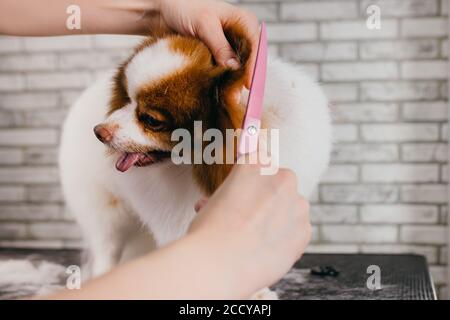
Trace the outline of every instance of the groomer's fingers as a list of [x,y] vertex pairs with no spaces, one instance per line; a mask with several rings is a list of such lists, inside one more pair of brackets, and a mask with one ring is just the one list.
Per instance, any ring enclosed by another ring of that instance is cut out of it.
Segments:
[[259,40],[260,26],[257,17],[253,14],[248,12],[244,12],[245,18],[242,19],[243,25],[251,42],[252,51],[249,60],[248,67],[246,71],[246,78],[245,85],[249,90],[251,85],[254,67],[256,62],[256,58],[258,49]]
[[240,65],[236,57],[236,55],[229,43],[224,34],[222,25],[219,19],[215,17],[210,17],[200,22],[200,24],[197,30],[197,36],[208,46],[212,53],[217,63],[222,66],[230,68],[234,70],[238,69]]
[[232,25],[237,23],[241,25],[247,37],[251,43],[251,54],[249,59],[248,66],[246,71],[245,86],[249,89],[251,85],[254,67],[256,60],[257,53],[259,41],[260,25],[257,17],[251,12],[233,7],[228,13],[228,14],[222,17],[222,25],[226,27],[228,25]]

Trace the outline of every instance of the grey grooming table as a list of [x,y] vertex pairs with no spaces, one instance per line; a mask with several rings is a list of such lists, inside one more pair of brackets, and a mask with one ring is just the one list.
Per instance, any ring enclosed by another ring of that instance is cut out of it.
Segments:
[[[302,258],[287,275],[272,288],[277,291],[281,300],[344,299],[407,300],[413,299],[422,300],[431,300],[436,299],[434,288],[424,257],[415,255],[329,254],[305,254]],[[65,267],[74,264],[80,265],[80,252],[76,250],[52,250],[0,249],[0,265],[4,260],[13,259],[25,259],[37,264],[43,261],[57,263]],[[17,285],[2,285],[0,280],[0,299],[12,299],[34,294],[38,287],[24,284]],[[367,288],[366,283],[368,276],[366,268],[371,265],[378,265],[381,270],[381,289],[374,291]],[[310,269],[316,266],[331,266],[340,272],[337,277],[310,275]],[[61,284],[65,283],[64,279],[61,279]]]
[[[297,263],[288,275],[275,285],[281,299],[307,300],[314,299],[386,300],[436,300],[434,285],[428,270],[426,259],[422,256],[416,255],[338,254],[305,254],[301,260]],[[380,266],[381,273],[381,290],[369,290],[366,284],[367,280],[371,275],[367,273],[367,268],[372,265]],[[331,266],[339,271],[339,275],[335,277],[323,277],[311,275],[309,269],[316,266]],[[299,285],[295,285],[295,273],[304,278]],[[293,277],[288,277],[293,274]]]

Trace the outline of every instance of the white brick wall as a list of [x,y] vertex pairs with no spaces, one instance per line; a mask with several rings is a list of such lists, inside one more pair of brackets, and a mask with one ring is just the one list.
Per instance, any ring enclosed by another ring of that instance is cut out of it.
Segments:
[[[332,102],[335,142],[331,165],[312,200],[311,216],[314,226],[314,240],[307,252],[418,253],[427,257],[440,293],[445,297],[445,285],[447,201],[448,65],[447,14],[448,0],[240,0],[233,2],[255,13],[268,22],[271,53],[298,64],[320,82]],[[15,247],[78,247],[80,234],[63,204],[56,166],[60,126],[67,109],[85,87],[98,75],[113,67],[127,56],[140,37],[99,35],[45,38],[0,37],[0,246]],[[373,3],[381,7],[381,30],[369,30],[366,26],[366,8]]]

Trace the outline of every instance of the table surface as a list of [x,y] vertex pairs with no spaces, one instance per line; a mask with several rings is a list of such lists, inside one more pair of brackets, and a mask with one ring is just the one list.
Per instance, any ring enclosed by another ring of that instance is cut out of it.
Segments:
[[[281,300],[300,300],[323,299],[333,300],[342,299],[348,300],[357,299],[386,300],[429,300],[436,299],[434,288],[425,258],[417,255],[356,254],[305,254],[302,258],[285,277],[272,287],[278,294]],[[79,265],[81,260],[81,253],[77,250],[0,249],[0,275],[2,267],[13,260],[17,262],[28,264],[43,272],[49,268],[47,264],[51,263],[60,274],[48,283],[36,283],[34,279],[27,282],[26,277],[22,281],[18,280],[17,274],[21,269],[16,267],[17,273],[10,279],[0,279],[0,299],[13,299],[44,292],[61,287],[65,284],[68,276],[65,272],[66,267],[70,265]],[[370,290],[366,284],[368,279],[373,274],[367,272],[368,266],[378,266],[380,270],[380,276],[381,290]],[[311,275],[310,269],[319,266],[331,266],[340,272],[337,277]]]

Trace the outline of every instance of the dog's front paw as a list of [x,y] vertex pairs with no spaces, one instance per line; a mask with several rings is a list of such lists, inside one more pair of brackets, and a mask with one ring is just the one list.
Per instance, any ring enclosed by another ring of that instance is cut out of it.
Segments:
[[279,299],[277,294],[276,292],[271,290],[268,288],[263,288],[251,296],[250,300],[277,300]]

